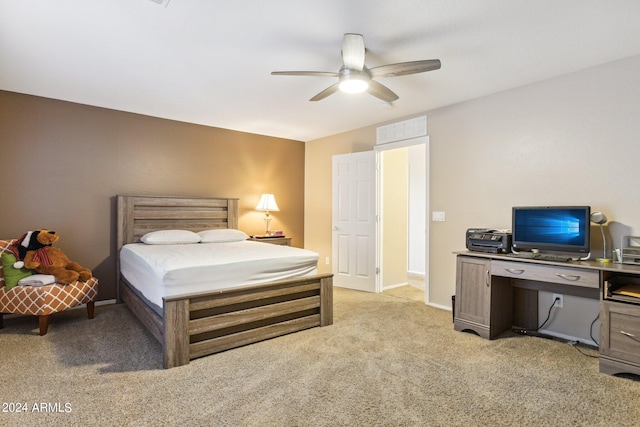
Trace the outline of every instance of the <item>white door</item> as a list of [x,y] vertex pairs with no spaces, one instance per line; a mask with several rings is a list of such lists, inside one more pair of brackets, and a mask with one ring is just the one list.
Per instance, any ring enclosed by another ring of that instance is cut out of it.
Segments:
[[336,286],[365,291],[376,292],[376,189],[375,153],[371,151],[332,156],[332,163],[332,270],[334,275],[333,282]]

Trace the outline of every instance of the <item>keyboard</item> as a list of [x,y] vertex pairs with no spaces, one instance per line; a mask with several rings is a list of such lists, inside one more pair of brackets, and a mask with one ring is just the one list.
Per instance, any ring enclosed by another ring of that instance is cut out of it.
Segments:
[[573,258],[569,256],[561,255],[550,254],[546,254],[527,252],[521,252],[519,253],[507,253],[506,256],[515,258],[532,259],[548,261],[563,262],[569,262],[573,260]]

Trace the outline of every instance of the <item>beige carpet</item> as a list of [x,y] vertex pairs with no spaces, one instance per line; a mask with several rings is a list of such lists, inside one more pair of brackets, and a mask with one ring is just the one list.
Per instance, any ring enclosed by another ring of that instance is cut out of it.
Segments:
[[424,302],[425,295],[423,290],[410,285],[406,285],[398,287],[389,289],[383,291],[383,294],[387,296],[391,296],[404,299],[411,301]]
[[[74,310],[53,316],[49,334],[39,337],[35,318],[9,318],[0,334],[2,409],[8,409],[8,402],[26,403],[27,413],[0,413],[0,425],[23,426],[71,425],[164,426],[494,426],[551,425],[625,426],[640,425],[640,382],[598,374],[598,361],[561,342],[517,336],[488,341],[452,330],[451,313],[396,294],[369,294],[335,288],[335,325],[317,328],[195,360],[186,366],[162,371],[160,347],[124,306],[98,306],[95,320],[87,320],[85,310]],[[42,402],[51,413],[36,412]]]

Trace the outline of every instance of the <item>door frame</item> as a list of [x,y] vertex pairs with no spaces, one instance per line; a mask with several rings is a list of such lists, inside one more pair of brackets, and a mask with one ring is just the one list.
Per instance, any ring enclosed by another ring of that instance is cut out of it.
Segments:
[[380,166],[382,152],[395,149],[408,147],[423,144],[425,145],[425,188],[427,192],[425,199],[425,274],[424,284],[425,282],[424,300],[425,304],[429,304],[429,228],[430,224],[429,217],[429,165],[430,153],[429,146],[429,135],[374,146],[376,168],[376,230],[375,234],[376,244],[376,265],[378,269],[376,276],[376,292],[380,293],[383,289],[382,279],[383,277],[383,265],[381,257],[382,239],[383,239],[382,228],[384,219],[381,213],[382,203],[382,169]]

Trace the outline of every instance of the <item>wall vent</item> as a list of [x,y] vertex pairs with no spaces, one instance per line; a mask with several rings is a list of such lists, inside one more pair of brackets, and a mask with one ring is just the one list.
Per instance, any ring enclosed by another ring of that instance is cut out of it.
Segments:
[[427,135],[427,116],[421,116],[416,118],[403,121],[383,126],[377,127],[376,143],[377,145],[409,139],[425,136]]

